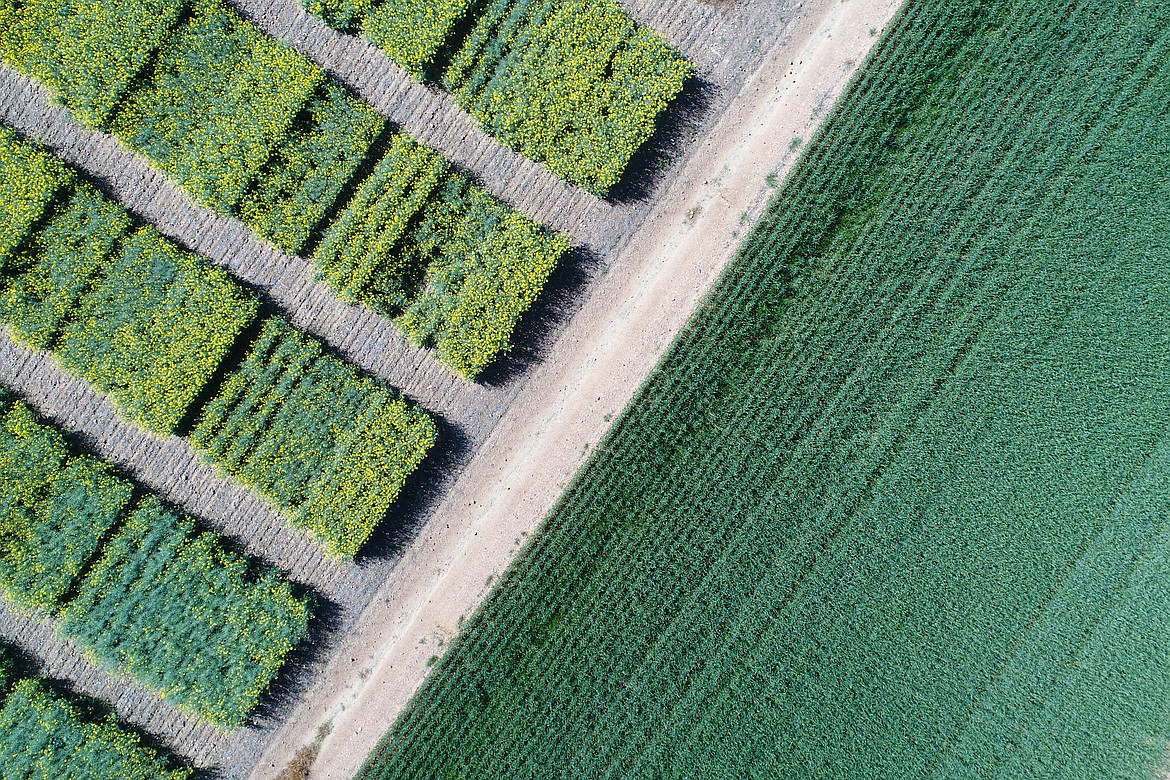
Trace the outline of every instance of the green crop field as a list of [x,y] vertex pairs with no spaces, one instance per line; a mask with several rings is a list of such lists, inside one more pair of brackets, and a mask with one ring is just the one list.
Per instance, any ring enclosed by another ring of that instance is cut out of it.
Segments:
[[523,554],[476,615],[359,776],[363,778],[1153,777],[1170,756],[1170,35],[1170,6],[1158,1],[910,0],[701,309]]

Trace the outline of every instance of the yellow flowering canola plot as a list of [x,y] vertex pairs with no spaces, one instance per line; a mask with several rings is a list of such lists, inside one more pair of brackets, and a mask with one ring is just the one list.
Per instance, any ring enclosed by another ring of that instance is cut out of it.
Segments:
[[557,262],[570,248],[566,237],[543,230],[538,224],[509,208],[450,166],[436,153],[403,136],[396,136],[381,161],[325,236],[314,257],[325,281],[347,298],[363,302],[395,319],[413,343],[437,348],[439,360],[470,381],[508,348],[516,323],[535,300]]
[[14,253],[61,186],[73,178],[66,168],[53,158],[18,140],[12,130],[0,124],[0,270],[4,269]]
[[260,337],[239,369],[227,378],[219,393],[208,403],[192,434],[192,443],[219,466],[268,497],[297,523],[311,531],[326,550],[341,559],[356,555],[435,441],[436,426],[428,415],[403,401],[389,388],[322,350],[320,343],[292,327],[279,316],[265,320]]
[[99,459],[70,450],[58,429],[37,419],[25,405],[0,388],[0,592],[22,609],[60,616],[60,630],[104,668],[127,675],[203,719],[221,726],[240,726],[295,645],[307,637],[310,604],[279,573],[226,550],[214,534],[197,533],[192,521],[165,508],[153,495],[130,505],[134,487]]
[[371,145],[385,128],[386,120],[371,107],[349,94],[335,83],[325,82],[307,104],[302,125],[291,132],[284,143],[277,146],[236,209],[236,214],[259,235],[291,255],[300,252],[333,204],[340,196],[368,154]]
[[[11,687],[0,673],[0,768],[4,778],[26,778],[40,780],[188,780],[194,776],[193,769],[180,766],[144,743],[137,733],[121,726],[112,715],[95,716],[91,708],[80,706],[41,679],[29,677],[12,681]],[[5,663],[5,648],[0,644],[0,671]]]
[[148,226],[133,232],[81,302],[74,319],[65,327],[57,353],[63,365],[87,378],[112,398],[123,412],[151,430],[165,434],[175,429],[234,344],[238,335],[254,317],[258,303],[252,295],[233,281],[223,270],[182,249]]
[[655,33],[637,26],[615,0],[545,0],[537,1],[494,0],[489,6],[444,75],[444,83],[460,102],[487,130],[521,153],[545,164],[555,173],[601,197],[617,184],[635,152],[653,135],[657,121],[694,71],[692,66]]
[[[570,248],[566,237],[547,233],[525,216],[506,210],[482,188],[470,184],[464,194],[469,207],[441,248],[444,255],[430,265],[424,289],[405,309],[398,322],[414,343],[436,347],[440,360],[461,375],[472,379],[508,347],[516,324],[539,294],[560,257]],[[478,226],[486,222],[494,225],[491,231],[481,231]]]
[[236,11],[219,0],[198,0],[190,5],[189,17],[163,42],[149,79],[133,85],[112,118],[112,129],[128,146],[142,153],[184,185],[201,202],[215,210],[230,214],[274,149],[284,139],[296,116],[325,77],[323,72],[296,51],[263,35]]
[[224,548],[214,534],[197,532],[192,521],[165,508],[154,496],[142,499],[119,531],[105,546],[103,553],[62,615],[62,628],[101,666],[132,675],[145,686],[210,723],[226,727],[241,726],[283,664],[289,651],[308,636],[309,602],[295,594],[292,585],[272,569],[258,569],[246,559]]
[[376,45],[387,53],[416,79],[426,78],[440,52],[458,23],[463,19],[474,4],[473,0],[383,0],[367,12],[360,25],[360,31]]
[[46,84],[57,99],[87,126],[103,127],[116,104],[132,81],[140,74],[154,50],[175,22],[185,4],[180,0],[22,0],[18,3],[11,0],[5,5],[0,5],[0,57]]
[[0,282],[0,320],[7,322],[15,339],[33,348],[48,349],[54,347],[63,324],[72,317],[83,293],[88,289],[114,249],[130,229],[131,222],[127,213],[120,205],[108,199],[89,184],[80,181],[64,189],[50,206],[40,229],[31,234],[3,271]]

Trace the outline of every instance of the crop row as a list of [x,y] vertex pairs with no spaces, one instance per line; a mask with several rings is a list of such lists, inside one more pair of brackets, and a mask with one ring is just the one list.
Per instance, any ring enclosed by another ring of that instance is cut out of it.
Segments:
[[621,179],[636,151],[650,139],[663,112],[679,94],[694,68],[658,35],[637,25],[615,0],[311,0],[302,0],[307,8],[336,29],[362,32],[417,79],[438,78],[483,128],[519,152],[546,165],[550,171],[602,197]]
[[73,452],[59,431],[38,419],[25,404],[0,391],[0,497],[6,509],[6,524],[0,540],[0,592],[19,609],[58,618],[61,633],[71,638],[102,667],[132,677],[175,704],[223,727],[240,725],[279,670],[289,652],[307,636],[311,605],[278,572],[257,566],[225,548],[214,534],[197,532],[191,520],[166,508],[153,495],[135,496],[134,486],[98,458]]
[[182,185],[194,199],[220,213],[238,218],[288,254],[307,252],[326,282],[347,299],[362,302],[399,321],[414,344],[436,348],[440,359],[466,378],[474,378],[508,346],[515,324],[532,303],[569,243],[497,201],[431,150],[388,128],[386,120],[294,50],[269,38],[221,0],[119,0],[83,4],[59,0],[0,1],[1,55],[6,62],[42,82],[82,124],[109,132]]
[[113,716],[97,714],[82,701],[61,694],[39,677],[22,675],[14,652],[0,643],[0,776],[7,778],[85,778],[95,780],[187,780],[194,775],[188,767],[181,767],[145,744],[138,734],[120,726]]
[[[360,548],[432,445],[437,431],[429,416],[402,400],[394,391],[324,351],[318,342],[275,316],[260,321],[256,297],[203,258],[181,249],[151,227],[135,227],[126,211],[44,151],[0,127],[0,218],[7,230],[0,251],[0,316],[18,341],[52,352],[61,364],[105,392],[125,415],[156,433],[168,435],[190,422],[195,427],[192,441],[215,465],[257,488],[297,524],[310,530],[332,555],[351,558]],[[296,353],[295,370],[288,370],[274,354]],[[211,384],[216,372],[230,374],[222,384]],[[241,366],[232,370],[240,352],[246,353]]]

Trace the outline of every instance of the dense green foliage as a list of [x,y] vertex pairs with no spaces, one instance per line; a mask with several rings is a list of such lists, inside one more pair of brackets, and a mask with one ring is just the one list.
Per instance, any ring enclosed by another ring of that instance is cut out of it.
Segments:
[[99,663],[115,672],[129,674],[173,702],[220,726],[241,726],[283,664],[288,653],[308,636],[309,605],[276,570],[254,571],[246,559],[224,548],[216,535],[196,532],[192,521],[163,507],[154,497],[143,498],[114,537],[105,546],[101,556],[62,615],[62,629]]
[[173,431],[219,366],[241,332],[255,316],[257,304],[253,295],[239,286],[223,270],[182,249],[148,226],[131,233],[80,303],[56,350],[63,365],[90,380],[133,419],[162,434]]
[[300,120],[293,127],[284,143],[276,148],[237,209],[238,216],[264,238],[290,253],[301,251],[365,159],[373,142],[385,128],[386,120],[366,104],[354,98],[334,83],[326,83],[309,102]]
[[0,219],[0,271],[6,271],[14,253],[40,218],[60,187],[71,178],[65,167],[56,160],[27,145],[19,143],[10,128],[0,126]]
[[85,125],[103,127],[131,84],[144,69],[155,49],[177,20],[185,4],[179,0],[103,0],[96,2],[81,0],[5,0],[0,9],[0,57],[45,83],[63,104]]
[[[567,244],[473,186],[438,154],[387,128],[386,120],[290,47],[270,39],[223,0],[152,0],[148,3],[82,3],[77,0],[6,0],[0,12],[14,26],[0,50],[6,62],[43,82],[85,124],[111,132],[180,183],[196,200],[220,213],[241,219],[263,238],[289,253],[301,252],[323,238],[313,258],[324,279],[341,294],[395,317],[419,297],[435,321],[407,328],[416,342],[438,346],[439,357],[470,380],[507,348],[515,324],[532,303]],[[53,170],[38,171],[2,206],[10,224],[0,227],[1,266],[60,186]],[[486,274],[482,288],[495,291],[468,307],[462,284],[448,282],[452,268],[478,270],[459,273],[459,279]],[[429,18],[437,6],[392,2],[378,8]],[[360,6],[330,5],[319,10],[340,21]],[[160,429],[173,422],[168,413],[144,423]],[[424,285],[429,265],[443,254],[431,277],[438,283]],[[0,166],[21,165],[1,156]],[[468,339],[468,344],[446,344],[453,338]]]
[[434,442],[437,430],[431,418],[415,407],[409,406],[384,384],[359,374],[352,366],[322,351],[320,343],[289,326],[282,318],[265,320],[261,335],[238,370],[228,377],[218,394],[207,404],[192,435],[193,443],[218,465],[258,490],[291,516],[294,523],[309,529],[332,555],[351,558],[368,538]]
[[910,0],[706,302],[514,567],[490,596],[359,777],[366,778],[502,777],[1129,778],[1160,775],[1170,734],[1170,372],[1170,297],[1170,7],[1160,3]]
[[230,214],[277,144],[283,141],[296,116],[325,77],[321,70],[292,49],[267,37],[221,0],[191,0],[185,20],[162,45],[149,78],[135,83],[119,106],[111,123],[113,131],[126,143],[176,178],[197,200],[218,211]]
[[49,687],[42,680],[34,678],[16,679],[13,660],[5,646],[0,645],[0,780],[186,780],[194,775],[189,768],[180,768],[153,749],[144,745],[137,734],[122,728],[112,716],[98,717]]
[[55,345],[65,323],[74,316],[82,294],[89,289],[115,247],[125,236],[131,225],[130,218],[122,207],[106,198],[87,184],[79,182],[64,189],[63,197],[51,206],[41,229],[30,235],[19,252],[4,266],[2,279],[9,283],[0,290],[0,318],[9,323],[17,339],[35,348],[48,349]]
[[0,593],[18,608],[52,613],[59,609],[84,567],[93,559],[104,536],[116,523],[131,498],[131,485],[113,474],[109,466],[88,455],[72,456],[59,432],[36,421],[32,412],[21,402],[14,402],[6,392],[0,392]]
[[151,495],[130,506],[134,487],[98,458],[73,452],[56,428],[38,420],[28,407],[0,388],[0,593],[19,607],[60,616],[60,631],[74,640],[100,664],[116,673],[127,674],[171,701],[218,725],[239,726],[282,666],[289,652],[307,637],[310,605],[276,570],[261,568],[223,547],[216,535],[196,532],[193,521],[167,509]]
[[309,10],[340,30],[360,31],[418,80],[436,76],[487,131],[521,153],[547,165],[552,172],[602,197],[617,183],[637,150],[652,136],[658,120],[693,72],[693,67],[656,34],[635,24],[616,0],[302,0]]

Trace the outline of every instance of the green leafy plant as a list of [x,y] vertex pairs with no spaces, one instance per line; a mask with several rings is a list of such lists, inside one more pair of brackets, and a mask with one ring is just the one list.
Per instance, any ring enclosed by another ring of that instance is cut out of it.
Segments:
[[239,727],[284,663],[287,654],[308,636],[309,602],[295,594],[290,584],[273,569],[258,570],[244,558],[224,548],[216,535],[196,532],[192,521],[165,508],[150,495],[140,501],[117,534],[105,546],[101,556],[62,615],[62,630],[75,639],[99,664],[114,671],[128,673],[176,704],[219,726]]
[[107,465],[90,456],[72,456],[59,432],[38,422],[24,403],[0,395],[0,407],[5,407],[0,420],[0,590],[9,601],[21,609],[50,614],[58,610],[84,568],[93,559],[105,534],[117,523],[131,496],[132,486],[115,475]]
[[157,433],[170,433],[186,413],[258,309],[256,299],[219,268],[182,249],[148,226],[132,232],[80,303],[74,319],[65,327],[57,353],[63,365],[87,378],[110,397],[129,416]]

